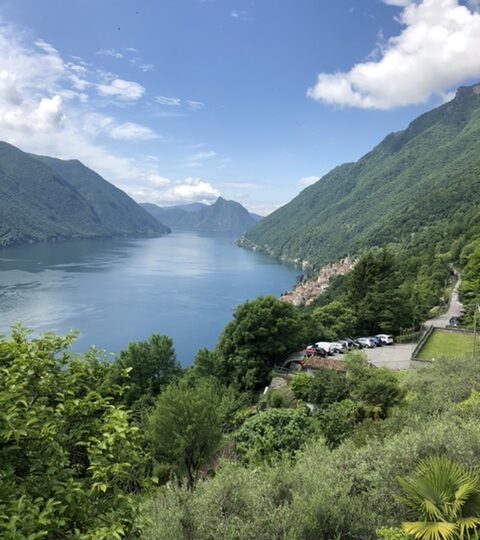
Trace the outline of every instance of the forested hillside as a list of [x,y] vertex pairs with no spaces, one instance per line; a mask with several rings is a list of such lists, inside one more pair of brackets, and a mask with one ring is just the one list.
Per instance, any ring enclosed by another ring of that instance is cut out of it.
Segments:
[[195,203],[191,205],[182,205],[170,207],[160,207],[154,204],[148,203],[141,205],[156,218],[173,230],[207,231],[222,232],[230,232],[243,233],[255,225],[262,218],[254,214],[252,214],[238,202],[226,200],[220,197],[213,204],[209,205]]
[[96,173],[76,160],[66,161],[28,154],[9,144],[0,142],[0,246],[6,246],[22,243],[71,238],[89,238],[119,235],[155,235],[168,233],[169,229],[158,222],[122,191],[110,184]]
[[400,242],[428,229],[441,236],[441,230],[448,228],[453,234],[456,222],[464,220],[466,213],[474,223],[478,220],[477,208],[480,200],[480,85],[459,88],[455,99],[419,117],[404,131],[388,135],[379,145],[357,162],[339,166],[299,194],[295,199],[266,218],[244,235],[241,245],[263,251],[275,257],[287,260],[306,260],[317,266],[350,254],[357,254],[366,248]]

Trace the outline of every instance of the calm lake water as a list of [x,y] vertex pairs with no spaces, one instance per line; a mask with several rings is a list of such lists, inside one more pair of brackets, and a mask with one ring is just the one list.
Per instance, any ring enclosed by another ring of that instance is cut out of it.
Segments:
[[220,333],[238,304],[261,295],[272,294],[277,296],[294,285],[298,271],[279,264],[263,255],[246,251],[235,246],[233,236],[189,233],[175,233],[165,237],[149,239],[125,239],[82,241],[16,247],[0,250],[0,334],[7,335],[13,321],[19,320],[36,332],[53,331],[61,334],[73,328],[82,332],[73,350],[84,351],[90,344],[114,353],[126,347],[128,342],[146,339],[153,332],[166,334],[174,340],[177,356],[183,365],[188,365],[199,348],[214,346]]

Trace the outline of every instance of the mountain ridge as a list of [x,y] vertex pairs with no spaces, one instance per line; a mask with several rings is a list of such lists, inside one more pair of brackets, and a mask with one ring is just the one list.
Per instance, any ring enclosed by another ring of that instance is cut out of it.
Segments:
[[453,219],[457,212],[464,212],[480,204],[480,85],[459,88],[453,100],[423,114],[411,122],[405,130],[389,134],[376,146],[356,162],[339,165],[288,203],[264,219],[241,238],[239,244],[250,249],[259,250],[279,259],[319,266],[359,252],[366,248],[399,242],[410,235],[442,221]]
[[149,236],[169,233],[169,229],[155,220],[130,197],[77,160],[65,160],[29,154],[8,143],[0,141],[0,248],[18,244],[71,239],[109,237],[122,235]]
[[151,203],[143,203],[140,205],[162,222],[169,226],[173,230],[187,231],[189,230],[194,231],[229,232],[242,233],[254,225],[259,219],[253,215],[239,203],[235,201],[227,200],[222,197],[218,197],[214,204],[208,205],[201,203],[193,203],[189,205],[178,205],[170,207],[160,207]]

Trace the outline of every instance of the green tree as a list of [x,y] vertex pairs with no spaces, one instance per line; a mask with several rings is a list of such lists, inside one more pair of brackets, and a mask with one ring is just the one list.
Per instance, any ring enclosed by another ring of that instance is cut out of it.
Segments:
[[220,358],[220,376],[225,384],[232,384],[240,390],[252,391],[260,388],[268,383],[271,370],[277,364],[282,362],[289,353],[294,351],[301,346],[303,338],[303,329],[297,309],[289,303],[282,302],[271,296],[266,296],[242,304],[235,310],[233,319],[225,328],[220,338],[217,348]]
[[163,466],[167,465],[179,479],[186,474],[188,486],[193,487],[198,478],[200,468],[208,462],[219,448],[222,441],[222,427],[224,412],[221,395],[217,386],[212,384],[207,380],[201,380],[196,386],[190,386],[185,380],[170,384],[157,398],[155,409],[150,417],[148,435],[153,456],[157,463]]
[[361,415],[366,418],[371,418],[375,420],[387,418],[389,412],[392,407],[401,403],[405,394],[404,390],[400,386],[398,380],[395,374],[386,368],[381,368],[369,367],[365,356],[360,353],[351,353],[347,360],[347,378],[349,385],[352,398],[356,401],[358,410]]
[[311,419],[304,410],[299,410],[280,408],[273,408],[256,414],[247,420],[234,436],[236,451],[243,461],[247,463],[271,463],[283,456],[293,457],[296,452],[303,447],[307,440],[313,435],[314,431]]
[[357,324],[354,311],[345,304],[336,300],[326,305],[313,310],[312,316],[317,332],[317,340],[325,339],[330,340],[338,339],[352,334],[353,329],[355,329]]
[[327,444],[330,448],[334,448],[353,433],[356,421],[356,415],[357,409],[355,403],[348,399],[330,404],[326,409],[319,412],[317,416],[320,426],[320,432],[324,435]]
[[0,537],[8,539],[71,538],[91,539],[132,538],[138,531],[138,508],[131,494],[141,488],[146,460],[140,449],[140,435],[138,429],[130,425],[127,411],[114,405],[111,390],[104,382],[110,365],[97,357],[97,351],[93,350],[83,356],[73,356],[68,350],[74,340],[74,334],[64,338],[49,334],[30,340],[23,328],[15,327],[10,339],[0,338]]
[[349,393],[345,375],[329,369],[322,369],[312,376],[304,374],[299,374],[294,376],[291,382],[291,386],[296,398],[305,401],[316,404],[321,408],[337,401],[340,401],[348,397]]
[[172,340],[166,336],[153,333],[148,340],[129,344],[127,349],[120,352],[119,356],[112,366],[111,381],[117,384],[125,384],[127,388],[122,398],[123,402],[129,407],[134,407],[139,410],[145,405],[152,405],[155,398],[162,388],[181,375],[182,370],[176,358]]
[[418,517],[418,521],[406,522],[402,524],[403,529],[410,535],[419,540],[471,540],[479,538],[480,528],[480,478],[478,474],[460,466],[446,457],[436,456],[425,459],[420,463],[412,476],[406,479],[398,478],[399,482],[404,494],[401,499],[414,513]]

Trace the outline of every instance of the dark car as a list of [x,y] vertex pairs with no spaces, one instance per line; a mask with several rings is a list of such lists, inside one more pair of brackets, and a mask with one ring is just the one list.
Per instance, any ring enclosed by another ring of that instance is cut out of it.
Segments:
[[322,348],[314,345],[309,345],[304,349],[304,353],[306,357],[315,356],[325,357],[327,356],[327,352]]
[[349,350],[356,349],[360,349],[364,347],[361,344],[354,340],[350,338],[346,337],[339,341],[343,341],[348,343],[348,346]]
[[457,327],[459,324],[459,318],[455,316],[454,316],[449,319],[449,326]]
[[383,346],[384,343],[383,342],[379,337],[375,336],[372,336],[369,338],[374,340],[377,347],[379,347]]

